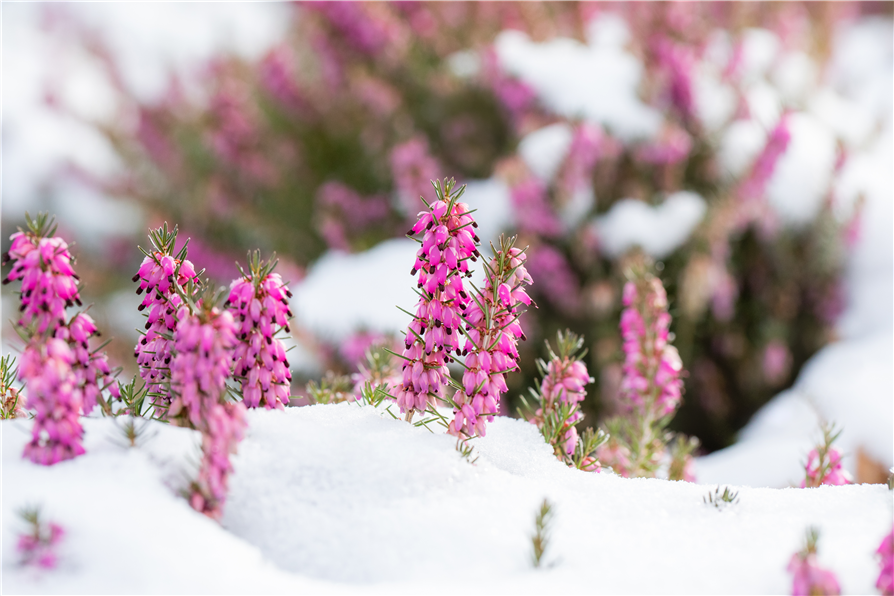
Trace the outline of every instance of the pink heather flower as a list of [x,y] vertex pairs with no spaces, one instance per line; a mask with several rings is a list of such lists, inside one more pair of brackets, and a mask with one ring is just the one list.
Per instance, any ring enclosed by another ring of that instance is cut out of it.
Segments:
[[894,596],[894,528],[892,531],[885,536],[876,552],[880,559],[881,570],[875,587],[885,596]]
[[21,279],[21,317],[18,323],[22,326],[33,326],[36,334],[52,333],[65,322],[65,308],[76,304],[81,305],[78,290],[79,279],[72,268],[74,260],[65,241],[58,237],[48,237],[44,230],[32,230],[28,232],[19,231],[11,236],[12,243],[3,260],[12,262],[12,272],[3,280],[4,284]]
[[513,246],[515,239],[500,238],[500,250],[494,249],[494,255],[486,270],[486,282],[478,298],[467,306],[464,317],[466,341],[463,348],[466,358],[461,390],[457,390],[454,396],[454,419],[449,423],[448,433],[458,436],[486,436],[485,426],[499,410],[501,394],[507,391],[505,374],[518,368],[518,339],[526,339],[518,319],[521,314],[520,304],[531,305],[531,300],[523,287],[533,282],[524,265],[526,255],[522,250]]
[[389,208],[386,198],[379,195],[364,197],[349,187],[339,182],[331,181],[324,184],[317,190],[316,199],[317,215],[321,234],[330,248],[347,251],[350,249],[347,231],[358,232],[382,221],[388,216]]
[[794,554],[789,563],[787,570],[793,574],[792,596],[836,596],[841,593],[840,586],[834,573],[819,566],[816,559],[816,544],[818,537],[816,530],[811,528],[808,533],[807,546],[800,552]]
[[805,468],[805,479],[801,482],[801,487],[817,487],[824,484],[833,485],[842,485],[851,483],[850,475],[843,469],[841,462],[841,454],[832,445],[841,432],[834,433],[834,427],[823,427],[823,443],[809,452]]
[[780,383],[785,380],[790,370],[792,357],[788,348],[785,343],[777,339],[769,342],[764,349],[762,361],[762,365],[764,377],[768,383],[775,385]]
[[279,45],[270,50],[260,63],[260,80],[262,87],[286,109],[293,111],[304,110],[306,102],[296,81],[294,58],[292,52],[287,45]]
[[547,237],[553,237],[559,235],[562,230],[561,224],[548,202],[547,189],[543,182],[532,176],[529,176],[511,188],[510,199],[515,211],[516,223],[519,230],[536,234]]
[[658,139],[642,145],[635,152],[636,157],[640,162],[658,165],[674,165],[680,163],[688,157],[692,146],[691,138],[687,132],[679,126],[667,125]]
[[283,409],[289,402],[291,376],[283,342],[274,336],[282,330],[289,331],[288,321],[292,315],[288,303],[291,293],[283,283],[279,274],[272,272],[277,262],[260,261],[259,251],[249,256],[250,271],[231,283],[227,305],[237,322],[236,332],[239,340],[233,355],[234,375],[241,383],[244,405],[250,409],[263,405],[269,409]]
[[235,452],[247,426],[244,403],[226,403],[226,381],[230,374],[236,343],[237,326],[230,311],[220,309],[202,300],[193,303],[191,298],[177,312],[179,323],[174,334],[173,357],[171,363],[171,391],[174,396],[168,416],[184,426],[191,426],[201,431],[203,456],[198,477],[192,484],[189,502],[193,508],[215,519],[220,519],[226,495],[228,476],[233,469],[228,456]]
[[537,278],[540,282],[538,286],[549,302],[565,313],[575,313],[581,308],[581,292],[578,279],[565,257],[559,250],[548,244],[541,244],[529,251],[526,265],[532,276]]
[[28,217],[28,232],[20,231],[11,237],[12,245],[4,260],[12,262],[13,269],[5,282],[22,279],[20,324],[31,337],[20,362],[19,377],[26,381],[29,407],[36,411],[32,442],[26,447],[25,455],[37,463],[48,465],[76,456],[84,452],[81,442],[82,431],[78,419],[80,412],[89,413],[101,397],[102,391],[111,385],[114,396],[117,386],[112,383],[111,374],[105,353],[89,351],[89,338],[99,334],[92,319],[84,313],[79,313],[66,323],[65,307],[81,304],[78,292],[78,278],[73,269],[73,259],[64,240],[52,235],[56,228],[44,213],[34,220]]
[[601,464],[605,466],[609,466],[618,474],[624,477],[630,477],[633,472],[631,465],[631,459],[632,455],[630,450],[612,437],[610,437],[608,441],[598,448],[596,456]]
[[169,418],[183,417],[193,427],[202,429],[204,416],[209,403],[216,403],[224,395],[226,381],[230,374],[236,339],[237,327],[229,310],[221,311],[215,307],[207,312],[192,315],[189,306],[181,306],[176,316],[179,321],[173,337],[173,355],[170,366],[170,381],[173,398],[168,414]]
[[410,232],[421,243],[411,274],[418,275],[417,284],[420,294],[414,317],[406,331],[402,383],[396,390],[395,396],[402,413],[410,420],[414,411],[425,411],[430,396],[438,397],[449,374],[445,365],[452,360],[451,353],[459,352],[459,337],[462,313],[467,312],[471,299],[463,284],[463,277],[471,276],[467,262],[481,256],[476,247],[478,239],[473,230],[477,226],[470,214],[468,205],[457,200],[463,189],[452,195],[454,182],[450,179],[443,188],[437,181],[438,200],[432,202],[427,211],[422,211]]
[[[551,357],[549,362],[538,361],[538,367],[545,373],[540,385],[539,400],[540,406],[529,420],[544,432],[546,426],[553,436],[547,438],[560,457],[562,453],[568,456],[573,456],[579,442],[579,436],[575,425],[585,417],[580,410],[580,404],[586,396],[585,387],[594,380],[588,374],[586,366],[576,355],[584,342],[571,333],[565,334],[560,333],[557,341],[558,353],[553,352],[549,346]],[[595,469],[599,467],[588,461],[585,466]]]
[[775,169],[779,159],[786,151],[790,141],[789,114],[785,112],[771,133],[764,148],[757,158],[748,177],[740,186],[739,193],[743,200],[756,200],[762,198],[767,184]]
[[169,233],[166,225],[149,233],[154,250],[145,257],[133,281],[139,281],[138,294],[146,293],[138,310],[148,310],[145,334],[135,347],[135,356],[140,369],[140,376],[147,385],[149,392],[158,394],[154,399],[158,416],[164,417],[163,409],[172,402],[166,384],[170,377],[169,371],[172,354],[173,336],[178,324],[177,312],[182,305],[181,293],[186,283],[199,281],[192,261],[186,260],[186,246],[175,257],[174,248],[178,231],[176,226]]
[[484,66],[482,72],[484,84],[490,87],[497,98],[509,114],[515,126],[518,127],[524,117],[534,106],[537,98],[536,93],[529,85],[505,73],[501,67],[496,52],[492,47],[484,52],[483,59]]
[[690,121],[695,115],[692,78],[695,65],[695,57],[691,49],[681,44],[677,44],[666,38],[662,37],[656,41],[656,51],[658,63],[667,74],[669,81],[669,98],[671,103],[677,110],[685,121]]
[[338,38],[343,40],[355,50],[365,55],[374,56],[378,54],[387,47],[392,37],[389,24],[375,17],[363,4],[357,3],[329,1],[307,2],[301,4],[307,9],[313,10],[325,18],[328,23],[339,33]]
[[605,151],[607,142],[603,131],[600,126],[588,123],[583,123],[575,129],[570,147],[559,177],[559,185],[568,197],[581,189],[586,187],[590,180],[594,168],[601,154]]
[[52,569],[56,566],[57,560],[56,548],[61,541],[65,534],[63,527],[54,522],[45,523],[40,520],[39,511],[35,509],[20,514],[31,527],[30,531],[19,535],[16,545],[21,564],[27,566],[35,566],[45,569]]
[[440,167],[437,161],[430,155],[427,140],[422,136],[418,136],[410,140],[396,146],[392,150],[390,159],[392,176],[398,191],[398,196],[407,213],[412,213],[418,206],[419,197],[428,193],[431,188],[430,181],[436,178]]
[[20,359],[19,374],[26,386],[28,407],[36,411],[32,433],[32,441],[25,447],[24,456],[39,464],[50,465],[78,456],[85,452],[82,442],[83,431],[79,419],[83,398],[72,369],[76,357],[65,340],[55,338],[43,339],[35,338],[28,343]]
[[635,279],[627,282],[624,288],[623,301],[625,308],[622,313],[620,325],[625,359],[621,392],[628,408],[657,419],[673,413],[680,403],[683,386],[681,378],[682,364],[678,352],[668,341],[671,318],[667,311],[667,299],[665,290],[659,279],[649,274],[639,274]]
[[204,425],[202,436],[202,449],[203,455],[199,475],[193,486],[189,501],[192,507],[214,519],[220,519],[227,492],[229,475],[233,470],[229,456],[236,453],[239,442],[243,439],[247,425],[245,415],[246,409],[243,403],[212,403],[205,414]]

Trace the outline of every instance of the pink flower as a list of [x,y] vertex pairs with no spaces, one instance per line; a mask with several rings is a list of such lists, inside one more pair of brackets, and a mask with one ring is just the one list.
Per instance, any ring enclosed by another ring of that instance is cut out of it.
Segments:
[[625,308],[622,312],[620,326],[625,356],[624,375],[621,386],[622,398],[626,400],[628,409],[638,411],[643,415],[649,414],[653,419],[664,417],[675,411],[681,400],[683,385],[681,378],[682,364],[678,352],[669,342],[670,316],[667,312],[667,297],[663,286],[657,278],[649,274],[643,274],[625,284],[623,295],[623,303]]
[[526,338],[517,318],[522,314],[519,306],[532,303],[524,288],[532,282],[524,264],[526,257],[525,252],[513,246],[515,239],[500,238],[500,250],[494,249],[494,255],[486,270],[486,282],[477,299],[469,303],[464,315],[466,340],[462,349],[466,356],[462,387],[454,395],[454,419],[449,423],[448,433],[458,436],[485,436],[487,424],[499,411],[501,394],[507,391],[505,374],[518,369],[517,341]]
[[24,511],[19,514],[31,526],[30,531],[19,535],[16,546],[22,565],[31,565],[46,569],[51,569],[55,567],[57,562],[56,548],[61,541],[65,534],[63,527],[54,522],[45,523],[40,518],[40,513],[38,509]]
[[[196,428],[202,432],[202,459],[198,478],[192,483],[189,501],[193,508],[215,519],[220,519],[226,495],[228,478],[233,469],[228,456],[235,451],[244,434],[247,425],[244,404],[226,402],[226,382],[230,374],[236,343],[237,326],[230,311],[218,309],[209,302],[188,297],[177,313],[179,323],[174,333],[171,366],[171,391],[174,397],[169,410],[169,417],[179,424]],[[260,309],[248,309],[253,313],[259,313]]]
[[424,136],[419,136],[396,146],[392,150],[390,159],[392,176],[397,187],[398,196],[407,213],[413,213],[418,206],[419,197],[429,194],[432,188],[429,180],[435,179],[440,168],[438,163],[430,154],[427,141]]
[[234,375],[241,383],[244,405],[249,408],[260,407],[283,409],[289,402],[291,375],[284,345],[275,335],[281,331],[289,331],[288,321],[292,315],[288,303],[291,293],[283,283],[279,274],[272,272],[277,262],[261,261],[258,251],[249,256],[250,271],[231,283],[227,305],[237,322],[236,333],[239,340],[233,354]]
[[834,573],[819,566],[816,559],[818,534],[812,527],[808,532],[806,547],[800,552],[794,554],[789,563],[787,570],[793,574],[793,581],[792,592],[793,596],[836,596],[840,594],[840,586]]
[[892,531],[885,536],[876,552],[880,558],[881,571],[877,580],[876,586],[884,596],[890,596],[894,595],[894,528]]
[[193,264],[187,259],[185,246],[175,258],[174,251],[178,230],[176,226],[170,233],[166,225],[150,232],[149,236],[154,250],[145,257],[133,281],[139,281],[138,294],[146,293],[138,310],[147,312],[146,332],[135,347],[135,356],[140,369],[140,376],[147,385],[149,392],[155,394],[156,416],[162,418],[171,401],[167,388],[174,336],[178,322],[177,313],[182,304],[181,292],[188,283],[198,281]]
[[801,487],[817,487],[824,484],[833,485],[849,484],[851,480],[848,474],[843,468],[841,462],[841,454],[831,445],[840,434],[840,431],[833,434],[833,427],[823,427],[823,443],[816,448],[810,451],[805,467],[805,480],[801,482]]
[[417,286],[420,296],[413,319],[406,331],[402,383],[395,390],[395,397],[402,412],[411,420],[414,411],[425,411],[429,397],[438,398],[449,374],[445,366],[460,349],[460,326],[471,301],[463,283],[463,278],[471,275],[467,262],[480,256],[476,246],[478,239],[474,232],[477,225],[469,213],[469,206],[457,200],[463,189],[452,194],[454,182],[450,179],[443,188],[437,181],[438,199],[429,205],[429,209],[420,213],[417,221],[410,232],[421,245],[410,273],[417,276]]
[[511,188],[510,200],[514,208],[518,228],[523,231],[533,233],[547,237],[553,237],[559,235],[562,230],[561,224],[548,201],[547,190],[543,182],[532,176],[529,176]]
[[102,391],[112,385],[111,372],[104,352],[89,350],[89,338],[99,334],[91,317],[80,312],[67,322],[65,308],[81,303],[78,291],[79,281],[73,267],[73,258],[64,240],[52,235],[56,228],[46,214],[40,214],[35,221],[28,217],[28,232],[21,230],[11,236],[12,244],[3,260],[12,262],[12,270],[4,283],[21,279],[21,317],[18,322],[30,338],[20,361],[19,376],[26,384],[28,406],[36,411],[31,443],[26,447],[25,455],[37,463],[49,465],[84,453],[81,443],[82,430],[79,421],[80,412],[89,413],[102,396]]
[[777,162],[787,149],[791,137],[789,127],[789,113],[784,113],[769,137],[764,148],[757,158],[748,177],[740,186],[739,193],[743,200],[757,200],[763,197],[767,183],[775,170]]

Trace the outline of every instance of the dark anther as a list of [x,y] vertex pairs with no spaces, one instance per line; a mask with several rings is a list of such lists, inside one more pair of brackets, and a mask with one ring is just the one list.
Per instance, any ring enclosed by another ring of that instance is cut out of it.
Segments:
[[140,277],[139,274],[137,274],[132,277],[132,282],[134,282],[138,281]]
[[145,305],[144,304],[140,304],[138,307],[138,311],[141,311],[145,309]]
[[141,295],[143,292],[144,291],[142,287],[138,287],[138,288],[136,291],[136,295]]

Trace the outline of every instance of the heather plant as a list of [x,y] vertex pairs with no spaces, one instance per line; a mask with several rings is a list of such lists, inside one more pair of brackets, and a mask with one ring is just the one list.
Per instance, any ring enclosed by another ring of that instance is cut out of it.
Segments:
[[817,546],[819,535],[817,528],[811,527],[807,532],[805,547],[801,551],[794,554],[791,559],[787,569],[793,575],[792,596],[838,596],[841,592],[840,586],[834,573],[819,566],[817,560]]
[[544,560],[550,541],[551,528],[554,516],[554,512],[552,504],[546,499],[544,499],[535,517],[535,528],[534,533],[531,537],[532,545],[532,555],[531,560],[533,567],[539,568],[544,564]]
[[150,231],[151,250],[140,249],[145,256],[137,274],[132,279],[140,284],[135,293],[145,295],[139,307],[140,312],[147,309],[145,331],[135,348],[134,355],[140,368],[139,372],[155,407],[155,417],[164,419],[173,399],[168,390],[174,336],[178,323],[178,313],[183,303],[183,286],[191,282],[196,283],[199,277],[192,263],[186,258],[188,240],[177,253],[175,248],[178,232],[178,226],[169,231],[166,222],[163,226]]
[[56,235],[55,221],[42,213],[34,220],[26,213],[27,228],[12,235],[10,250],[2,256],[4,264],[10,263],[12,269],[3,284],[21,279],[19,319],[15,327],[26,344],[19,362],[19,375],[25,384],[28,407],[35,410],[35,420],[32,430],[32,441],[25,447],[25,456],[37,463],[51,465],[84,453],[80,414],[89,414],[98,402],[105,413],[112,410],[102,392],[108,391],[112,397],[118,397],[118,386],[113,380],[103,346],[90,350],[89,341],[99,333],[91,317],[80,311],[67,320],[66,309],[81,304],[78,288],[79,280],[73,268],[74,259],[65,241]]
[[247,273],[240,267],[242,278],[232,281],[229,297],[225,305],[230,309],[238,323],[237,335],[239,340],[234,352],[234,377],[240,381],[243,403],[249,408],[264,406],[268,409],[283,409],[289,402],[291,375],[284,345],[276,335],[283,331],[290,332],[288,320],[292,317],[288,302],[292,295],[278,273],[273,273],[277,260],[265,261],[260,258],[260,251],[249,254],[249,269]]
[[410,274],[417,276],[416,290],[419,295],[415,314],[405,333],[405,348],[400,357],[404,359],[402,384],[396,390],[396,402],[409,422],[416,411],[423,412],[442,395],[442,389],[449,375],[446,366],[460,350],[460,326],[471,299],[465,288],[463,279],[472,275],[467,262],[481,256],[476,247],[478,239],[473,230],[477,225],[471,217],[468,205],[458,201],[464,190],[464,186],[453,193],[455,182],[451,179],[442,186],[440,181],[432,181],[438,198],[421,213],[409,234],[421,244]]
[[197,479],[189,487],[189,502],[193,508],[215,519],[220,519],[226,495],[229,474],[233,471],[229,455],[235,453],[247,427],[245,404],[229,402],[226,381],[230,377],[236,340],[237,326],[230,312],[217,306],[224,294],[224,290],[214,293],[189,281],[182,295],[182,301],[176,316],[178,321],[171,348],[170,379],[171,404],[167,416],[173,423],[198,429],[202,435],[202,458]]
[[733,491],[728,487],[724,487],[722,493],[721,493],[719,484],[716,489],[703,497],[704,504],[713,506],[720,511],[729,506],[737,504],[739,501],[738,492]]
[[486,281],[482,290],[477,289],[463,315],[465,342],[463,348],[465,358],[462,385],[454,394],[452,401],[454,413],[447,431],[461,438],[486,435],[486,425],[500,409],[501,397],[507,390],[505,375],[518,369],[518,341],[526,339],[519,320],[524,312],[520,305],[530,305],[531,301],[524,287],[533,283],[524,266],[525,252],[515,246],[516,238],[499,238],[499,249],[491,245],[493,256],[489,263],[483,263]]
[[833,485],[842,485],[851,483],[849,475],[842,467],[840,452],[831,445],[840,436],[841,431],[835,431],[834,425],[828,425],[824,424],[822,428],[823,442],[809,452],[807,460],[804,465],[805,471],[805,479],[801,482],[801,487],[817,487],[824,484]]
[[[622,371],[620,415],[605,422],[611,437],[598,451],[599,460],[624,476],[655,476],[667,453],[667,444],[672,435],[665,430],[681,401],[683,386],[682,380],[683,370],[679,354],[672,344],[667,296],[662,283],[651,271],[648,260],[640,260],[630,265],[623,300],[625,307],[620,322],[625,358]],[[688,440],[677,442],[676,457],[671,459],[675,479],[684,479],[687,470],[686,459],[696,445]]]
[[338,375],[331,371],[328,371],[319,382],[315,381],[310,381],[307,385],[306,390],[309,401],[313,404],[320,404],[341,403],[355,398],[351,392],[352,388],[351,378],[346,375]]
[[19,563],[24,566],[34,566],[48,570],[56,567],[58,560],[57,548],[66,534],[63,527],[57,523],[43,519],[39,507],[25,507],[17,512],[22,521],[28,526],[28,530],[19,534],[16,547],[19,557]]
[[587,428],[581,437],[578,433],[576,425],[584,419],[579,407],[586,397],[585,388],[592,380],[583,361],[587,351],[583,349],[584,339],[569,331],[559,331],[556,340],[556,350],[546,341],[546,347],[550,357],[549,363],[538,359],[537,365],[542,377],[539,387],[529,389],[533,403],[521,398],[523,406],[519,411],[520,415],[537,426],[547,443],[553,447],[556,457],[570,466],[587,471],[599,471],[601,467],[597,457],[597,449],[609,439],[602,429],[594,432],[592,428]]

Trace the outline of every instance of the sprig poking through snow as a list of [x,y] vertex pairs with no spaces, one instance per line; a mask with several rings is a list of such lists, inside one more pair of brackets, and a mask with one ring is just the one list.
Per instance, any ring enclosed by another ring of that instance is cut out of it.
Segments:
[[840,435],[842,431],[835,432],[834,424],[830,425],[823,424],[822,428],[823,438],[822,444],[810,451],[805,467],[805,479],[801,482],[801,487],[817,487],[824,484],[833,485],[849,484],[851,480],[849,474],[842,468],[840,452],[831,445]]
[[819,566],[817,562],[817,544],[819,537],[819,531],[814,527],[810,527],[807,531],[805,548],[793,555],[787,568],[789,572],[793,574],[793,581],[792,592],[793,596],[837,596],[841,592],[839,583],[834,573]]
[[596,455],[598,448],[609,439],[603,430],[594,431],[589,427],[581,438],[575,425],[584,418],[579,406],[586,396],[585,386],[593,381],[582,359],[586,355],[583,338],[567,330],[557,334],[555,352],[547,341],[547,350],[550,355],[549,363],[538,358],[537,367],[543,379],[537,389],[528,388],[535,403],[531,404],[521,395],[523,406],[519,411],[520,415],[537,426],[547,443],[552,446],[557,458],[570,466],[589,471],[598,471],[601,467]]
[[35,566],[46,569],[53,569],[57,563],[56,547],[61,541],[65,533],[63,527],[54,522],[45,522],[41,517],[40,507],[32,506],[17,511],[19,516],[29,527],[28,531],[19,535],[16,547],[20,557],[20,564],[26,566]]
[[544,564],[544,558],[548,547],[550,543],[551,526],[554,518],[554,512],[552,504],[546,499],[544,499],[535,518],[535,529],[534,533],[531,537],[532,545],[532,563],[533,567],[538,568]]

